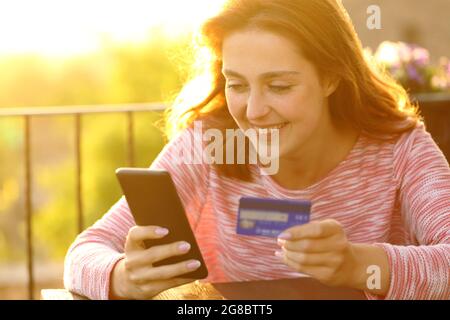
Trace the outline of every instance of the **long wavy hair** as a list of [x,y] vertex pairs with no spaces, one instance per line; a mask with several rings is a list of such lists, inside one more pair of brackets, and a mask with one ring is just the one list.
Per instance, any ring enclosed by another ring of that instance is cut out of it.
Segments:
[[[203,128],[216,128],[223,131],[238,127],[228,110],[225,95],[225,80],[221,72],[222,66],[221,50],[224,39],[229,35],[249,27],[270,31],[288,38],[298,45],[305,57],[314,65],[320,76],[328,75],[339,78],[339,85],[333,94],[328,98],[332,120],[350,125],[365,134],[381,140],[393,139],[400,134],[413,129],[420,120],[417,107],[411,103],[407,93],[393,78],[373,62],[365,53],[346,10],[340,0],[229,0],[218,14],[206,21],[200,30],[201,48],[206,48],[210,54],[208,59],[200,59],[205,55],[198,55],[200,64],[208,74],[208,85],[204,86],[204,92],[194,92],[199,95],[194,103],[185,98],[192,88],[192,81],[187,83],[174,102],[165,112],[166,134],[169,138],[175,133],[193,125],[193,121],[202,121]],[[251,177],[248,164],[217,164],[220,173],[228,177],[251,181]],[[248,139],[245,146],[248,151],[249,143]],[[198,79],[194,72],[193,79]]]

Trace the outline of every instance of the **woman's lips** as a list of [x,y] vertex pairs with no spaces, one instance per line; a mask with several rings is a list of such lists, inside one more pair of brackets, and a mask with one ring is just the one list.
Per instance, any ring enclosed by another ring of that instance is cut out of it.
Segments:
[[286,122],[277,124],[263,125],[252,125],[251,123],[251,127],[255,129],[281,129],[286,126],[290,122]]

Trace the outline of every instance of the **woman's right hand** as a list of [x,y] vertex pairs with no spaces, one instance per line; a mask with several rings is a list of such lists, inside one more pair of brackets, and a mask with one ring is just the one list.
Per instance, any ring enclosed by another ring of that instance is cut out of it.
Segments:
[[125,258],[119,261],[113,269],[111,278],[110,295],[110,299],[149,299],[161,292],[170,288],[194,281],[195,279],[179,278],[180,275],[196,270],[200,265],[199,260],[189,260],[174,264],[155,267],[152,264],[170,257],[187,253],[190,249],[190,244],[186,242],[178,242],[146,248],[144,244],[144,240],[162,238],[168,234],[169,230],[155,226],[135,226],[130,229],[128,233],[125,245]]

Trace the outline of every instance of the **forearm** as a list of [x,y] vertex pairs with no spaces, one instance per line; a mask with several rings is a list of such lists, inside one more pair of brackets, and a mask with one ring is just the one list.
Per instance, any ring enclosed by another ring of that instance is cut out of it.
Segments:
[[355,262],[355,269],[351,278],[350,286],[356,289],[362,290],[375,295],[384,296],[388,293],[390,282],[390,270],[388,257],[385,251],[381,248],[373,245],[361,244],[352,244],[353,255]]
[[[450,244],[444,243],[429,245],[412,246],[394,245],[386,243],[379,243],[374,245],[379,247],[387,253],[389,259],[390,273],[390,287],[385,299],[417,300],[440,299],[450,299],[450,271],[449,267],[450,263]],[[376,299],[380,297],[373,295],[367,295],[371,299]]]

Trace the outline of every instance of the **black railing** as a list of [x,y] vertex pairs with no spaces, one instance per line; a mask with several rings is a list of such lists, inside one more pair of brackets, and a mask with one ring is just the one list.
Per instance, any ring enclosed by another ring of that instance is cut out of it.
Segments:
[[160,103],[153,104],[108,105],[104,106],[83,106],[49,107],[42,108],[38,107],[28,108],[0,108],[0,117],[22,117],[24,120],[24,138],[25,198],[26,250],[27,262],[28,284],[28,299],[34,299],[34,290],[35,282],[33,270],[34,270],[33,251],[33,235],[32,224],[33,208],[32,197],[33,191],[32,187],[33,169],[31,155],[32,148],[31,141],[31,119],[35,117],[44,116],[53,116],[74,115],[74,121],[75,134],[76,188],[77,218],[78,232],[81,233],[84,228],[84,221],[82,189],[83,186],[81,177],[83,168],[81,159],[82,151],[82,135],[83,115],[90,114],[123,113],[127,115],[127,164],[133,167],[135,162],[134,151],[134,124],[133,115],[137,112],[160,112],[166,107]]

